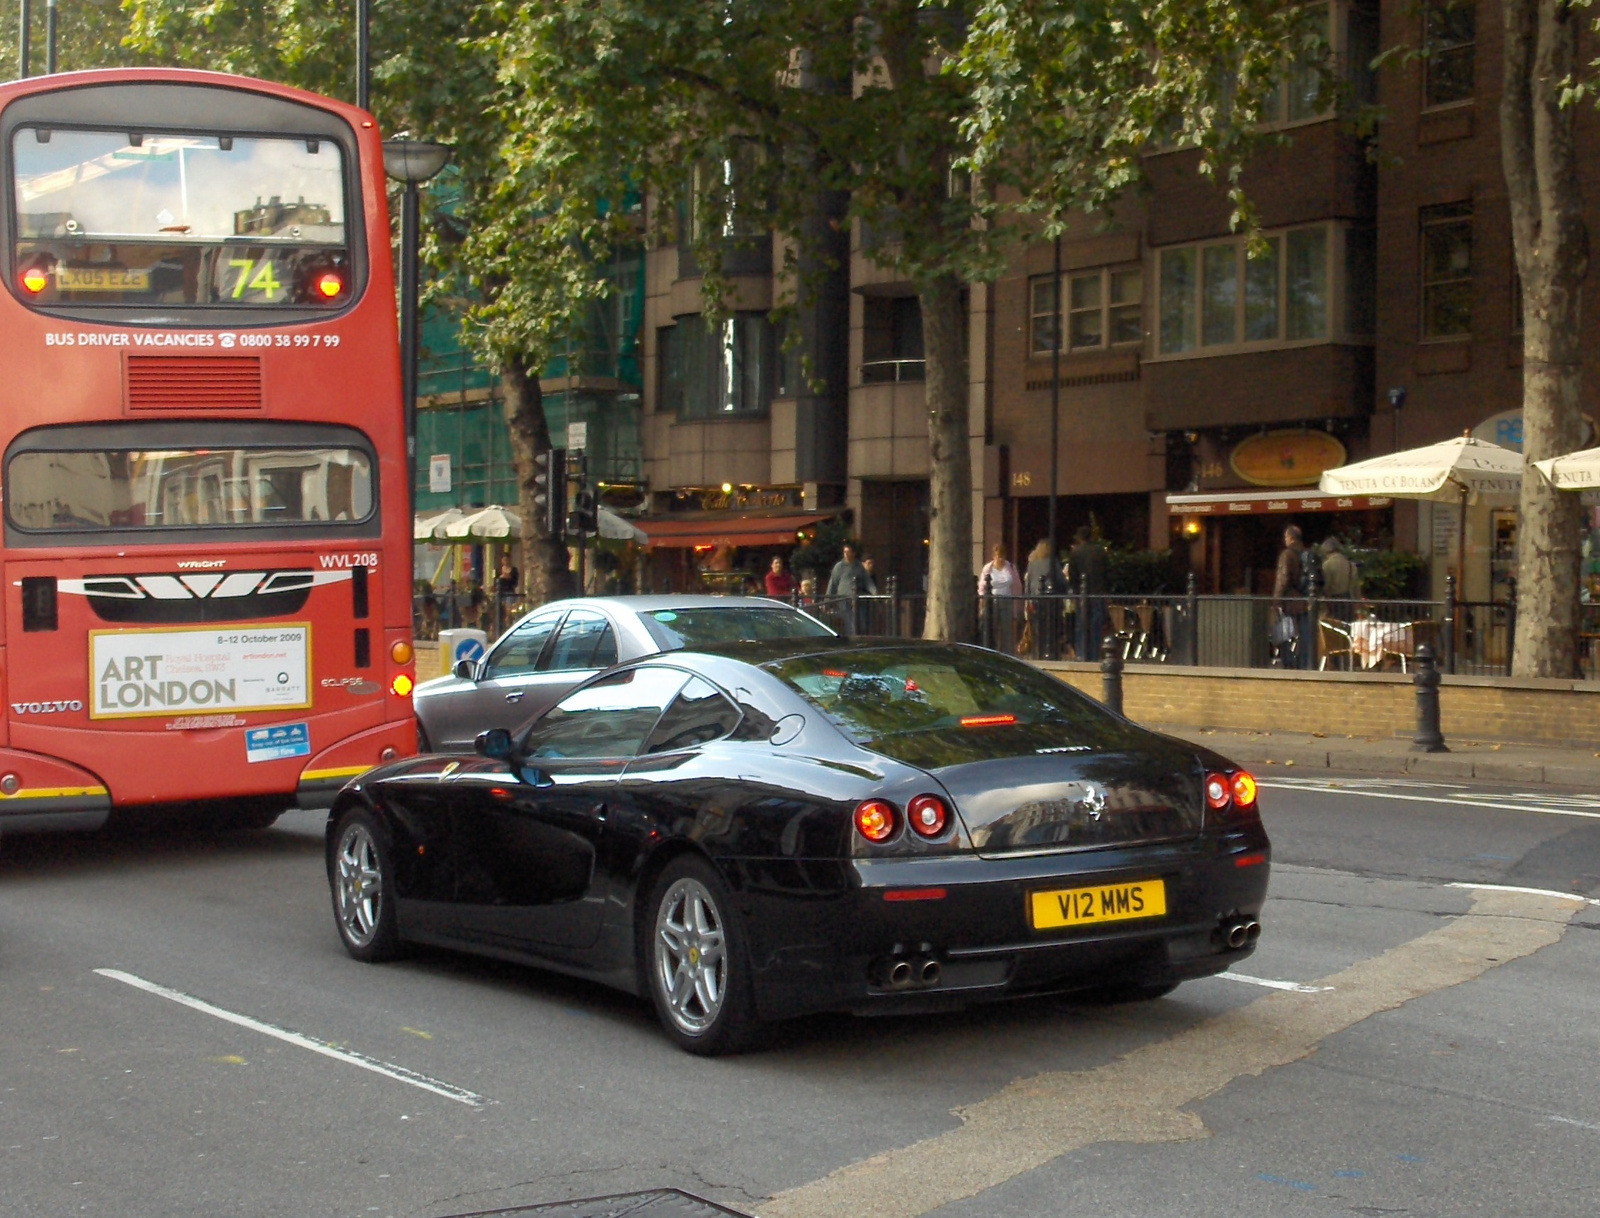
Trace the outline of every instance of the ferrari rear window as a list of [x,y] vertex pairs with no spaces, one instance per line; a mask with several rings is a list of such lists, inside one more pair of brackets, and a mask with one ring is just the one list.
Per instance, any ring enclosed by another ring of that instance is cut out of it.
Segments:
[[997,654],[957,648],[931,647],[841,651],[774,662],[768,669],[810,701],[859,744],[908,763],[928,767],[1041,752],[1091,750],[1122,747],[1130,728],[1066,685],[1024,664]]

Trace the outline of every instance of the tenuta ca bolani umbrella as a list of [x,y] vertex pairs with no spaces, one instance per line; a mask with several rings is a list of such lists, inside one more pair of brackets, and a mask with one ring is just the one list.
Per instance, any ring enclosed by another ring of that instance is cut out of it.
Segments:
[[1486,502],[1515,503],[1520,495],[1523,457],[1516,451],[1472,438],[1470,434],[1432,445],[1391,453],[1323,472],[1319,487],[1324,493],[1341,495],[1364,494],[1458,503],[1460,508],[1456,575],[1458,588],[1462,586],[1465,545],[1465,509],[1469,503]]

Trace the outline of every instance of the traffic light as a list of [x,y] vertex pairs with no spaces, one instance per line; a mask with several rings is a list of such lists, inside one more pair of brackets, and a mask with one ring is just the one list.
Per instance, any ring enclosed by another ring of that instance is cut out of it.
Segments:
[[597,532],[597,521],[595,497],[587,488],[577,490],[572,499],[572,510],[567,519],[567,527],[569,532],[592,535]]
[[566,454],[564,449],[552,449],[534,455],[536,492],[533,501],[541,508],[545,530],[550,536],[557,537],[562,535],[567,515],[567,499]]

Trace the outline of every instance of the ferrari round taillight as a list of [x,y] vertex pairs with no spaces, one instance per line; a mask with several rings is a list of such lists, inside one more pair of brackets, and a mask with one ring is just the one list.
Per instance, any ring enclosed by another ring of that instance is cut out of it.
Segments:
[[1212,773],[1206,775],[1204,780],[1206,804],[1211,810],[1219,811],[1227,807],[1231,799],[1231,787],[1227,778],[1220,774]]
[[1252,775],[1244,771],[1238,771],[1233,776],[1231,784],[1232,799],[1236,807],[1240,809],[1247,809],[1254,805],[1257,797],[1257,784]]
[[876,844],[886,841],[894,834],[896,827],[896,813],[893,805],[884,800],[872,799],[861,803],[855,811],[854,820],[857,831],[867,840]]
[[933,838],[943,833],[948,823],[948,813],[945,805],[938,797],[931,795],[919,795],[911,800],[907,809],[907,820],[912,830],[922,837]]

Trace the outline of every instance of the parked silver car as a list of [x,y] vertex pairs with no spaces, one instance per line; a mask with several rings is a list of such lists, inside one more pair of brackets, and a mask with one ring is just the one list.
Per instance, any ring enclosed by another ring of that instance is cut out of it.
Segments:
[[413,694],[422,751],[472,753],[477,734],[495,727],[512,729],[551,706],[579,683],[610,665],[668,651],[730,641],[831,636],[836,633],[810,615],[781,601],[749,597],[653,595],[571,599],[548,603],[523,617],[500,637],[481,660],[458,662],[453,674],[421,683]]

